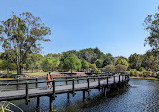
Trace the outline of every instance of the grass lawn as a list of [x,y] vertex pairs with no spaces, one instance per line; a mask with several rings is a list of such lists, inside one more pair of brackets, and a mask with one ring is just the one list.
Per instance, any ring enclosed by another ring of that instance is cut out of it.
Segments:
[[15,78],[0,78],[0,81],[9,80],[13,80]]
[[[22,74],[33,76],[31,75],[38,76],[43,76],[49,73],[50,72],[25,72]],[[52,74],[56,74],[56,75],[60,73],[56,72],[52,72]]]

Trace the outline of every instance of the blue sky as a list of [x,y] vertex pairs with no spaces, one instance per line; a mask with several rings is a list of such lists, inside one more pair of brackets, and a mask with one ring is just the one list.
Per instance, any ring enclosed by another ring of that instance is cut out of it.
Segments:
[[44,55],[48,53],[60,53],[64,51],[71,50],[78,50],[87,48],[91,47],[93,48],[98,47],[102,52],[106,53],[110,53],[114,56],[119,56],[121,55],[127,57],[133,53],[137,53],[142,54],[146,52],[146,50],[150,49],[148,46],[144,47],[144,39],[149,35],[144,29],[143,22],[145,18],[148,14],[153,14],[158,12],[157,8],[159,4],[158,0],[44,0],[11,0],[1,0],[0,13],[0,20],[6,20],[13,10],[15,14],[19,14],[23,12],[31,12],[35,16],[41,17],[42,21],[51,28],[52,34],[46,37],[51,39],[51,42],[43,43],[44,48],[42,53]]

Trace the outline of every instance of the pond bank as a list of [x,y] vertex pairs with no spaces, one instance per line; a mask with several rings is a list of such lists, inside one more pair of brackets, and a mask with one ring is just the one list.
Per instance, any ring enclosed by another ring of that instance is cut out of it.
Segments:
[[140,79],[153,80],[159,80],[158,78],[150,77],[129,77],[132,79]]

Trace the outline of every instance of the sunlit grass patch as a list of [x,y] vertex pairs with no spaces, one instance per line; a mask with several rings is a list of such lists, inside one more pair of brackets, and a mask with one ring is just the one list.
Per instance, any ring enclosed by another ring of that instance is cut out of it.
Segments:
[[136,79],[141,79],[154,80],[159,80],[159,79],[152,77],[131,77],[129,78]]
[[0,81],[11,80],[15,79],[13,78],[0,78]]

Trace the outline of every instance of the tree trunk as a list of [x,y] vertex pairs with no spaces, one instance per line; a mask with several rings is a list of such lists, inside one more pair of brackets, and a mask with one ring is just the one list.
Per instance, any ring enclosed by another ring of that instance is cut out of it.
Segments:
[[7,67],[7,74],[9,74],[9,69]]
[[17,66],[16,70],[17,68],[17,75],[20,75],[19,71],[19,67]]
[[51,71],[53,72],[53,67],[51,67]]

